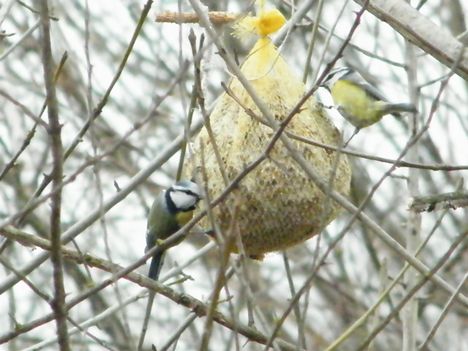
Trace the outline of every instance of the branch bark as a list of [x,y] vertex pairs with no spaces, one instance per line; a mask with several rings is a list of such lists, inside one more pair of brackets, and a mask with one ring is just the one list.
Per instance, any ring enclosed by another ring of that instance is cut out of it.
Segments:
[[[151,279],[143,275],[133,272],[128,272],[121,274],[126,268],[119,265],[95,256],[88,254],[82,254],[73,250],[63,247],[62,250],[64,258],[78,264],[86,264],[91,267],[94,267],[121,277],[166,297],[179,304],[186,307],[192,311],[199,317],[206,316],[209,310],[209,306],[197,299],[185,293],[179,293],[165,285]],[[241,334],[254,343],[266,344],[268,337],[255,329],[241,323],[214,309],[212,317],[217,323]],[[19,230],[11,226],[0,229],[0,235],[12,240],[23,244],[27,246],[36,246],[47,251],[51,251],[53,244],[49,241]],[[15,330],[0,336],[0,344],[43,324],[52,319],[50,316],[44,316],[27,324],[23,325]],[[276,340],[283,350],[297,350],[296,346],[290,344],[281,339]],[[67,309],[73,308],[79,296],[68,302]],[[112,278],[106,280],[112,280]]]
[[[53,167],[51,175],[53,190],[60,188],[63,175],[63,149],[61,137],[61,126],[58,114],[58,104],[55,90],[53,61],[51,49],[50,32],[50,24],[48,4],[48,0],[42,0],[40,6],[42,51],[42,58],[44,74],[44,79],[47,97],[48,115],[49,122],[47,129],[51,146],[51,150],[53,162]],[[65,303],[65,294],[63,278],[63,263],[61,249],[61,211],[62,193],[60,189],[51,197],[50,227],[51,249],[51,260],[53,268],[54,296],[51,304],[56,322],[58,339],[60,350],[66,351],[70,350],[68,338],[67,321],[67,313],[64,307]]]
[[[458,59],[461,50],[464,50],[463,56],[456,68],[455,73],[464,79],[468,81],[468,50],[466,50],[462,42],[453,37],[449,31],[440,27],[404,1],[402,0],[371,0],[366,9],[375,16],[388,24],[405,38],[436,59],[448,67],[451,68]],[[366,0],[353,0],[362,6]]]

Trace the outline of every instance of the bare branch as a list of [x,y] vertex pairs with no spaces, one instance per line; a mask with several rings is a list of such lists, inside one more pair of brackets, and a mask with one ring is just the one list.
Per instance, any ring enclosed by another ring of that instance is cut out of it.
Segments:
[[[437,25],[403,0],[370,0],[368,10],[374,15],[391,26],[405,38],[448,67],[452,67],[459,59],[460,52],[464,51],[461,61],[454,71],[464,79],[468,81],[468,53],[464,48],[463,43],[456,39],[447,31]],[[362,0],[353,0],[361,5],[366,1]]]
[[456,209],[460,207],[468,207],[468,191],[455,191],[457,192],[452,192],[432,195],[428,196],[421,196],[415,197],[409,207],[410,211],[421,212],[428,212],[437,211],[445,209]]
[[[50,38],[50,24],[48,4],[48,0],[42,0],[40,6],[42,46],[43,50],[42,54],[45,86],[47,94],[48,116],[49,122],[48,127],[53,163],[53,168],[51,173],[52,185],[53,190],[60,188],[63,175],[63,149],[61,137],[61,126],[58,114],[58,104],[54,82],[54,72]],[[68,337],[67,318],[67,313],[64,307],[65,301],[65,293],[63,279],[63,265],[61,249],[61,221],[62,193],[59,189],[51,198],[50,228],[51,246],[51,261],[53,266],[54,288],[54,297],[51,304],[55,317],[57,326],[58,342],[61,350],[66,351],[70,350]]]
[[[200,21],[199,16],[194,13],[184,13],[172,12],[166,11],[168,12],[163,12],[157,15],[155,21],[163,23],[178,23],[176,24],[185,23],[199,23]],[[229,24],[233,22],[238,19],[240,15],[218,11],[209,11],[208,15],[211,22],[216,25],[225,24]]]

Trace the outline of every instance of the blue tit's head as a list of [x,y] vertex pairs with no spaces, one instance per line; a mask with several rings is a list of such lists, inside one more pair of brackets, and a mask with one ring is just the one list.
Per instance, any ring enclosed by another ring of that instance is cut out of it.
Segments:
[[330,91],[334,84],[338,81],[342,79],[345,79],[350,76],[354,73],[353,69],[343,66],[345,67],[339,67],[332,70],[329,73],[325,78],[320,86],[324,87]]
[[168,209],[171,213],[175,213],[193,211],[199,201],[202,197],[201,189],[197,184],[191,181],[184,180],[176,183],[167,189],[165,193],[166,201]]

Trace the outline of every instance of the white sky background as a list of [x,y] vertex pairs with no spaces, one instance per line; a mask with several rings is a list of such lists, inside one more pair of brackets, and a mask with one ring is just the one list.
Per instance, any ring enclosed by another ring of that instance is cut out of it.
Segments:
[[[64,78],[58,85],[63,145],[68,146],[110,83],[133,31],[142,6],[140,1],[89,1],[89,55],[92,66],[90,87],[87,75],[84,1],[54,1],[50,7],[59,21],[51,21],[54,58],[58,62],[65,49],[69,55]],[[65,175],[71,174],[90,157],[106,150],[147,114],[156,97],[164,95],[184,59],[191,60],[191,50],[187,38],[189,29],[193,28],[198,38],[203,31],[196,25],[159,24],[153,21],[155,14],[165,10],[177,11],[177,1],[156,1],[122,75],[101,115],[65,165]],[[193,81],[193,67],[188,71],[169,98],[164,101],[152,120],[130,137],[126,146],[93,168],[89,168],[64,189],[62,222],[64,230],[94,210],[116,192],[114,180],[122,187],[182,131],[188,108]],[[173,183],[178,160],[177,155],[144,184],[79,236],[76,241],[81,251],[111,260],[126,267],[142,256],[145,244],[146,212],[159,188]],[[372,303],[379,288],[378,274],[365,247],[361,225],[355,224],[319,272],[337,292],[342,290],[367,307]],[[444,92],[441,103],[428,132],[445,164],[468,165],[467,141],[468,84],[455,75]],[[39,29],[35,31],[0,61],[0,88],[37,114],[44,100],[43,71],[38,51]],[[11,175],[0,182],[0,220],[6,219],[22,208],[25,200],[20,197],[19,184],[28,198],[51,166],[50,150],[47,146],[47,133],[39,126],[36,135],[14,169],[20,176],[18,181]],[[327,284],[318,281],[310,293],[307,312],[309,346],[325,347],[365,310],[359,306],[353,311],[348,300],[338,293],[340,305],[334,305],[327,298]],[[259,285],[255,301],[267,318],[279,317],[286,307],[290,297],[282,255],[273,252],[260,264],[254,264],[252,278]],[[404,238],[409,198],[405,178],[388,178],[379,188],[366,212],[398,239]],[[360,152],[395,159],[410,136],[409,130],[390,115],[380,123],[362,131],[354,138],[350,146]],[[366,13],[351,43],[392,61],[404,63],[404,40],[393,29]],[[408,102],[405,70],[350,49],[339,64],[350,63],[367,72],[391,101]],[[50,307],[42,301],[22,282],[9,292],[0,296],[0,324],[9,328],[0,328],[1,336],[12,328],[9,315],[13,314],[18,323],[25,324],[51,311]],[[15,104],[0,96],[0,169],[20,147],[33,122]],[[157,296],[147,341],[159,347],[190,312],[164,297]],[[212,253],[183,271],[194,279],[170,287],[205,301],[209,298],[217,270],[216,254]],[[466,223],[467,211],[459,208],[445,217],[422,257],[433,264],[461,230],[458,226]],[[15,2],[0,29],[11,35],[0,41],[0,56],[37,22],[38,16]],[[220,81],[227,82],[228,74],[214,47],[206,52],[203,69],[207,106],[211,106],[221,91]],[[298,76],[302,76],[311,26],[294,30],[282,47],[282,54]],[[467,170],[448,173],[423,171],[419,188],[424,195],[453,191],[458,181],[468,175]],[[288,250],[295,287],[300,287],[310,269],[317,239],[310,239],[306,245]],[[455,340],[460,350],[468,345],[458,337],[467,330],[458,314],[454,313],[443,324],[432,345],[435,351],[448,340]],[[447,73],[449,69],[416,48],[418,59],[418,83],[422,84]],[[118,317],[127,324],[131,336],[137,341],[147,299],[142,299],[122,310]],[[206,239],[198,235],[170,251],[163,271],[192,256]],[[49,323],[17,338],[11,349],[22,349],[55,334],[55,323]],[[40,251],[15,244],[2,254],[15,268],[20,268]],[[357,164],[356,176],[368,175],[372,184],[388,169],[390,165],[362,159]],[[53,296],[51,266],[49,261],[27,277],[45,292]],[[399,271],[402,260],[371,235],[379,260],[388,259],[390,277]],[[431,1],[420,11],[442,27],[447,27],[447,14],[441,1]],[[342,38],[347,35],[359,6],[350,1],[338,23],[335,33]],[[323,62],[318,64],[323,49],[323,39],[317,46],[312,59],[312,69],[321,71],[337,50],[340,41],[333,39]],[[344,1],[326,1],[320,23],[328,28],[332,26]],[[422,101],[419,107],[424,121],[441,83],[436,82],[422,89]],[[349,216],[344,214],[329,226],[320,243],[320,252],[324,252],[328,243],[347,222]],[[189,349],[203,328],[204,319],[196,319],[193,330],[183,333],[178,345],[180,350]],[[441,310],[432,305],[421,317],[421,340]],[[85,301],[70,312],[75,322],[92,318],[95,313]],[[123,299],[136,294],[143,288],[122,279],[117,285]],[[230,331],[216,325],[212,345],[228,345]],[[440,213],[422,214],[423,237],[432,228]],[[334,111],[329,112],[334,122],[348,137],[354,129]],[[67,275],[65,281],[68,298],[86,289]],[[460,281],[466,257],[446,276],[454,286]],[[240,303],[243,289],[236,278],[230,285],[233,306]],[[101,350],[101,346],[81,333],[71,339],[85,344],[82,349]],[[47,202],[33,212],[47,229],[50,207]],[[377,341],[397,344],[399,322]],[[219,1],[219,9],[238,10],[248,2]],[[286,335],[294,340],[298,331],[292,314],[286,324]],[[115,288],[108,288],[101,293],[110,306],[118,301]],[[229,42],[229,46],[243,59],[249,49],[236,42]],[[90,333],[106,342],[113,342],[105,331],[92,326]],[[420,163],[437,163],[425,147],[421,147]],[[97,283],[110,275],[91,268],[91,280]],[[21,229],[32,234],[39,234],[38,226],[29,222]],[[319,98],[327,105],[333,104],[327,93],[319,90]],[[408,170],[400,167],[394,174],[407,177]],[[221,304],[219,309],[229,315],[228,304]],[[87,106],[87,90],[91,90],[91,107]],[[244,348],[254,350],[262,348],[251,343]],[[240,318],[246,324],[245,305]],[[146,275],[148,265],[137,270]],[[183,11],[190,11],[189,5],[184,2]],[[461,1],[466,15],[468,5]],[[338,320],[337,315],[350,317]],[[57,346],[53,345],[46,350],[55,350]]]

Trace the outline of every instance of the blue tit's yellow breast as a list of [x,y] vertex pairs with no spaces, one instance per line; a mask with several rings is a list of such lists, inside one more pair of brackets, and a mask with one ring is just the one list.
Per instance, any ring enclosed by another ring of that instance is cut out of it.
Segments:
[[192,219],[193,215],[193,211],[188,211],[186,212],[180,212],[176,214],[176,219],[179,226],[182,226]]
[[357,127],[362,127],[373,123],[374,122],[378,121],[381,116],[375,99],[367,94],[367,93],[364,89],[350,81],[344,80],[340,80],[335,83],[331,89],[331,94],[335,104],[343,115],[346,118]]

